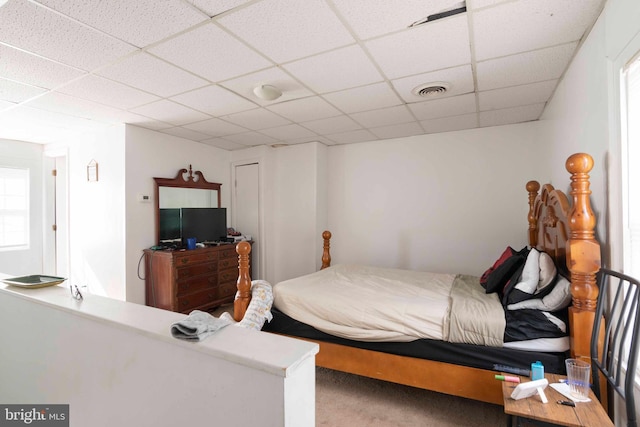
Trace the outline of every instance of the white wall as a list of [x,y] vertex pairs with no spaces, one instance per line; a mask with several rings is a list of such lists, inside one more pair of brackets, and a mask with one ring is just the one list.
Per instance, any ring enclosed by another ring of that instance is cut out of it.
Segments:
[[[90,292],[119,299],[125,299],[125,259],[123,250],[125,239],[125,201],[123,197],[125,186],[125,142],[124,125],[109,127],[102,131],[82,134],[63,144],[51,145],[46,146],[47,150],[55,150],[65,146],[68,154],[69,204],[69,254],[70,282],[80,286],[87,286]],[[87,177],[87,166],[94,159],[98,165],[98,181],[88,182]]]
[[[613,68],[619,56],[632,40],[640,34],[640,3],[636,0],[608,0],[605,9],[575,57],[543,115],[541,123],[541,138],[549,142],[554,156],[560,158],[577,151],[587,152],[594,157],[595,165],[591,175],[592,205],[598,218],[597,237],[603,245],[603,261],[609,266],[612,247],[621,243],[622,238],[618,230],[611,234],[620,212],[609,211],[609,198],[619,191],[613,178],[620,170],[619,136],[618,131],[620,125],[616,113],[619,103],[616,76],[619,70]],[[563,174],[564,166],[556,164],[553,171],[554,180]]]
[[43,146],[36,144],[0,139],[0,166],[29,168],[30,190],[30,236],[28,249],[0,251],[0,271],[16,276],[43,273],[42,255],[43,251],[42,237],[43,231],[43,201],[44,197],[43,190]]
[[362,263],[388,267],[450,273],[482,274],[509,244],[519,250],[527,244],[527,229],[528,199],[525,185],[531,179],[544,180],[548,172],[547,165],[563,161],[545,157],[545,143],[536,141],[537,122],[412,137],[394,140],[329,147],[328,154],[328,222],[332,237],[332,263]]
[[[126,224],[126,242],[121,249],[125,255],[126,273],[122,283],[126,283],[126,301],[145,304],[144,281],[138,277],[138,264],[144,249],[156,244],[155,239],[154,210],[154,201],[143,203],[137,200],[138,193],[154,197],[154,177],[174,178],[180,169],[192,166],[193,171],[201,171],[207,181],[221,183],[221,207],[229,207],[231,194],[230,175],[231,154],[227,151],[203,144],[137,127],[127,125],[126,130],[126,165],[124,174],[126,174],[126,184],[121,196],[126,206],[126,212],[123,218]],[[144,265],[140,269],[140,275],[144,277]]]

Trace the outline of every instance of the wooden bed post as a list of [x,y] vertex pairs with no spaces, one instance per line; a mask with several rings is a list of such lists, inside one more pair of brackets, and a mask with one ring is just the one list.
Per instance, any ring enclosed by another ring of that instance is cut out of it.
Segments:
[[530,181],[526,184],[526,188],[529,195],[528,199],[529,205],[529,212],[528,216],[529,228],[529,245],[534,248],[537,246],[537,217],[535,211],[535,200],[538,194],[540,188],[540,184],[536,181]]
[[237,287],[238,293],[234,302],[234,320],[238,322],[242,320],[246,312],[251,299],[251,278],[249,274],[249,263],[248,258],[251,251],[251,245],[245,241],[241,241],[236,247],[236,251],[239,256],[239,275],[237,281]]
[[596,275],[601,266],[600,247],[594,236],[596,220],[590,204],[590,186],[588,173],[593,169],[594,161],[590,155],[583,153],[578,153],[569,157],[566,162],[566,170],[571,173],[571,194],[573,201],[569,217],[570,236],[567,245],[566,263],[570,273],[572,305],[569,309],[569,319],[571,334],[571,357],[588,358],[590,354],[590,342],[598,293]]
[[327,230],[322,233],[323,241],[324,239],[323,247],[322,264],[321,269],[329,267],[331,263],[330,246],[330,240],[332,235],[330,231]]

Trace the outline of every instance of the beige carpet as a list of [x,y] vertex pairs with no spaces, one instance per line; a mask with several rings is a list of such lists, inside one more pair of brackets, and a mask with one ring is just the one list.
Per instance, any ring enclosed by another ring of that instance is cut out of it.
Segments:
[[506,426],[506,419],[501,406],[489,404],[400,385],[343,373],[322,368],[316,368],[316,425],[332,427],[432,427],[464,426],[485,427]]

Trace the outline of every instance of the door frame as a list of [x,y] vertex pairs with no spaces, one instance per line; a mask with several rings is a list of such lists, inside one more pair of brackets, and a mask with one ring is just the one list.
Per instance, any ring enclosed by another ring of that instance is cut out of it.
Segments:
[[265,238],[264,209],[264,171],[263,160],[260,158],[250,158],[239,161],[231,162],[231,224],[235,228],[237,207],[236,204],[236,167],[258,164],[258,234],[256,243],[258,246],[258,260],[260,268],[260,275],[262,279],[267,280],[268,274],[268,270],[266,261],[267,255]]

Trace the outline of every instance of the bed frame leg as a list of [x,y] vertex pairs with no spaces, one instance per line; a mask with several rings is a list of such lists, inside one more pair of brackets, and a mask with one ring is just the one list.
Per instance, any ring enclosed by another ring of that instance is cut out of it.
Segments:
[[239,256],[239,275],[237,281],[237,290],[238,290],[234,304],[234,320],[238,322],[242,320],[246,312],[251,300],[251,278],[249,272],[249,254],[251,251],[251,245],[245,241],[241,241],[236,247],[236,251]]

